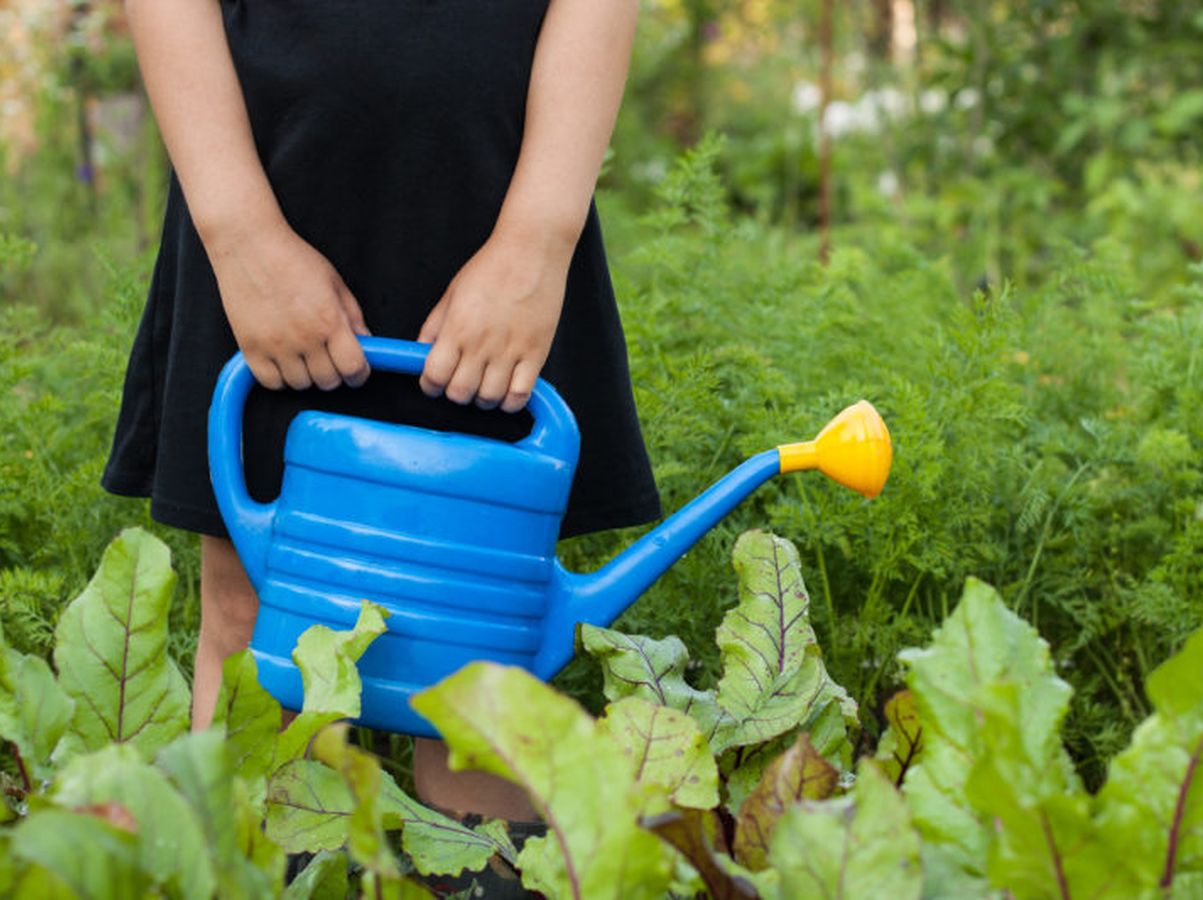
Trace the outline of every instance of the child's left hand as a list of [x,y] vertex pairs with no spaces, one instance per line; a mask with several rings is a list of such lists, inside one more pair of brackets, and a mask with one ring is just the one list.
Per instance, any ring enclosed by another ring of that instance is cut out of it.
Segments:
[[420,382],[423,392],[433,397],[444,395],[458,404],[476,403],[477,407],[515,412],[525,407],[549,352],[561,312],[573,247],[550,236],[528,236],[496,231],[456,275],[422,327],[417,340],[432,343]]

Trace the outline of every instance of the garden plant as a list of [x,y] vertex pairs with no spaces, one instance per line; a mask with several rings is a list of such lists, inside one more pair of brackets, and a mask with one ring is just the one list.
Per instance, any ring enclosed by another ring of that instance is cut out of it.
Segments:
[[[549,685],[493,665],[468,667],[418,700],[463,761],[520,782],[552,828],[518,850],[496,823],[469,828],[413,801],[409,739],[347,724],[359,709],[355,660],[385,624],[370,606],[353,632],[311,631],[296,654],[307,679],[305,709],[291,722],[259,687],[250,655],[231,658],[215,727],[188,734],[189,683],[198,622],[198,555],[192,538],[151,522],[146,505],[100,491],[129,346],[146,294],[168,173],[116,1],[0,0],[0,448],[0,896],[423,896],[422,883],[490,867],[552,897],[1203,897],[1203,637],[1203,105],[1199,9],[1167,0],[1019,0],[1015,3],[644,0],[628,92],[598,193],[640,415],[666,512],[678,508],[751,453],[817,429],[848,403],[867,397],[889,423],[896,451],[890,483],[872,503],[816,479],[777,480],[756,491],[608,629],[582,628],[574,662]],[[642,533],[632,529],[561,542],[566,567],[589,572]],[[824,7],[835,17],[825,90],[816,24]],[[822,133],[834,155],[825,178],[819,162]],[[819,196],[833,201],[820,233]]]
[[[89,586],[64,610],[55,634],[54,670],[39,657],[0,647],[0,736],[10,742],[19,774],[5,783],[0,890],[10,896],[343,897],[353,888],[373,897],[426,896],[413,876],[509,867],[548,897],[1091,897],[1196,896],[1203,883],[1203,788],[1203,631],[1154,672],[1147,687],[1153,708],[1094,795],[1084,789],[1059,738],[1072,689],[1055,674],[1047,645],[982,582],[970,580],[959,603],[925,648],[903,651],[908,687],[886,703],[887,728],[873,753],[854,759],[859,728],[856,703],[829,675],[808,616],[810,604],[794,546],[767,532],[747,531],[733,549],[740,598],[715,632],[724,672],[715,690],[699,690],[685,679],[689,653],[677,637],[659,639],[582,625],[578,642],[604,671],[607,706],[598,718],[520,669],[476,662],[419,695],[413,703],[445,734],[455,764],[488,770],[522,786],[549,829],[517,852],[499,821],[470,828],[410,799],[372,754],[351,743],[345,721],[360,712],[356,660],[385,627],[381,609],[366,603],[352,632],[315,625],[299,640],[295,656],[305,681],[305,707],[283,729],[281,708],[259,685],[249,650],[228,660],[215,724],[205,732],[188,733],[188,687],[164,651],[174,577],[166,546],[142,530],[128,530],[112,543]],[[309,854],[307,865],[285,885],[286,853]]]
[[[846,246],[826,269],[791,254],[770,231],[731,219],[716,171],[722,145],[710,140],[681,160],[664,182],[659,208],[639,220],[614,207],[615,237],[630,244],[617,269],[622,295],[656,314],[628,317],[639,398],[666,507],[674,509],[749,453],[785,434],[810,433],[849,399],[867,395],[879,403],[895,434],[897,453],[892,483],[872,504],[807,481],[766,486],[685,558],[615,626],[623,632],[680,637],[692,656],[678,662],[694,691],[721,690],[728,664],[711,636],[737,598],[727,556],[739,531],[767,523],[796,542],[814,596],[809,618],[825,649],[823,667],[860,710],[838,770],[845,777],[889,735],[897,706],[886,703],[909,676],[898,651],[921,644],[954,610],[967,578],[978,574],[997,586],[1006,608],[1027,618],[1050,644],[1052,670],[1075,688],[1054,710],[1063,743],[1087,790],[1054,786],[1091,810],[1138,726],[1160,711],[1151,676],[1199,626],[1199,549],[1203,544],[1198,410],[1203,387],[1197,348],[1202,345],[1198,276],[1161,304],[1141,304],[1139,271],[1115,245],[1061,249],[1054,274],[1039,289],[991,291],[965,300],[942,264],[885,235],[873,254]],[[129,323],[141,299],[137,272],[113,266],[104,312],[82,328],[49,328],[29,308],[7,307],[0,351],[3,404],[3,623],[13,652],[51,658],[66,603],[83,589],[107,539],[132,519],[159,531],[135,503],[103,497],[96,486]],[[195,626],[195,549],[166,532],[183,577],[166,631],[168,655],[186,675]],[[774,891],[735,848],[733,803],[756,769],[722,782],[719,811],[694,822],[721,859],[726,845],[757,891]],[[923,888],[937,896],[943,871],[990,884],[991,848],[968,839],[977,862],[936,851],[917,808],[909,812],[924,841]],[[604,712],[606,672],[582,657],[556,683],[596,716]],[[801,722],[825,754],[820,731],[801,717],[761,749],[731,745],[718,754],[720,767],[785,751]],[[567,542],[566,564],[585,571],[631,537],[619,534]],[[359,735],[399,784],[407,783],[406,744],[397,737]],[[1169,846],[1190,847],[1187,791],[1179,840],[1152,852],[1164,870]],[[1185,892],[1190,869],[1178,864],[1173,885]],[[1000,881],[1018,896],[1042,896],[1040,890]],[[638,810],[641,820],[672,811],[654,804]],[[20,794],[25,784],[15,761],[7,769]],[[585,633],[585,647],[598,652],[598,633]],[[697,867],[711,879],[730,870]],[[527,859],[526,878],[542,877]],[[678,890],[698,888],[681,876]]]

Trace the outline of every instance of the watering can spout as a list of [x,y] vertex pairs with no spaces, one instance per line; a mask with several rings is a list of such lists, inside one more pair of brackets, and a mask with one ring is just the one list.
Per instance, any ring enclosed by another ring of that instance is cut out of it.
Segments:
[[817,469],[839,483],[871,499],[879,495],[888,477],[892,461],[892,444],[884,421],[868,401],[862,400],[845,409],[829,422],[814,440],[777,447],[781,473]]
[[[570,630],[579,622],[598,625],[608,625],[706,533],[757,487],[778,473],[818,469],[837,482],[870,498],[877,497],[887,480],[892,461],[892,445],[886,425],[872,405],[863,400],[838,413],[813,441],[784,445],[751,457],[595,573],[582,575],[557,568],[557,588],[551,604],[547,633],[556,635]],[[534,665],[535,674],[548,679],[568,662],[573,649],[560,642],[541,651]]]

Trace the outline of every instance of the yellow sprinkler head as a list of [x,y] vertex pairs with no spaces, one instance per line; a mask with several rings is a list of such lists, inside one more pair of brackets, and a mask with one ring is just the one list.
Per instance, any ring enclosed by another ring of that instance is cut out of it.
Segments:
[[888,477],[892,461],[892,445],[887,427],[875,408],[868,401],[862,400],[845,409],[830,421],[813,441],[778,446],[781,473],[818,469],[837,482],[858,492],[868,498],[874,498],[880,493]]

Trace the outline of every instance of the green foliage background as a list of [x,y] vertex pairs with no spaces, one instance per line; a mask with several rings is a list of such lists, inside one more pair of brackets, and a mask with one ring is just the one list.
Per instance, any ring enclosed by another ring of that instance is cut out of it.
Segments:
[[[709,687],[718,668],[711,634],[735,596],[727,562],[733,537],[748,526],[769,527],[797,543],[815,600],[814,619],[834,677],[859,700],[869,722],[899,680],[895,650],[923,642],[973,574],[986,579],[1051,642],[1058,672],[1076,687],[1065,738],[1088,783],[1099,784],[1108,760],[1148,711],[1142,681],[1203,619],[1203,216],[1203,56],[1203,16],[1189,4],[1052,0],[975,4],[960,0],[916,4],[914,59],[892,58],[880,48],[878,4],[837,4],[835,98],[855,122],[834,141],[835,255],[827,268],[816,261],[817,110],[800,99],[817,80],[816,0],[651,0],[645,2],[630,86],[600,196],[629,341],[638,403],[666,508],[673,511],[753,451],[811,436],[841,407],[863,396],[878,404],[896,439],[896,469],[883,496],[870,504],[811,475],[782,479],[758,492],[626,614],[622,627],[645,634],[680,634],[693,651],[697,684]],[[149,275],[166,167],[152,127],[142,128],[128,153],[106,156],[103,179],[78,179],[78,103],[136,88],[127,43],[116,30],[104,54],[86,64],[64,50],[38,106],[41,149],[20,161],[0,147],[7,168],[0,185],[0,616],[10,643],[22,651],[47,653],[60,607],[83,586],[106,544],[124,524],[145,524],[170,541],[181,580],[169,646],[186,671],[197,622],[194,539],[150,524],[143,503],[104,496],[97,484],[110,439],[125,359]],[[577,539],[561,547],[567,562],[584,570],[608,558],[635,535],[624,532]],[[560,682],[595,708],[602,702],[597,670],[578,661]]]

